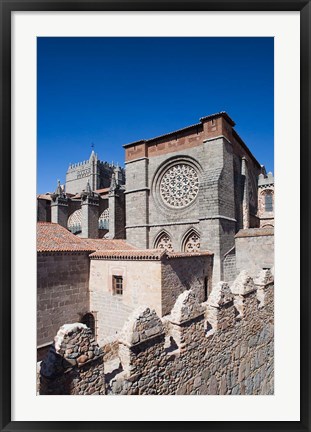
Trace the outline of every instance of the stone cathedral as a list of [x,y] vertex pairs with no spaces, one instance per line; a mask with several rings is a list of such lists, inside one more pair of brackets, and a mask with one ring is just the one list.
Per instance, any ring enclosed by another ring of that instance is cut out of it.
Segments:
[[58,223],[80,237],[122,239],[139,249],[165,249],[172,252],[208,250],[214,253],[213,281],[232,279],[231,270],[235,271],[235,237],[239,230],[262,227],[272,227],[274,223],[274,180],[271,172],[267,175],[264,166],[260,165],[234,128],[235,124],[226,112],[221,112],[201,118],[198,123],[151,139],[144,139],[125,145],[125,169],[99,160],[93,150],[88,161],[70,165],[66,174],[66,182],[64,188],[59,185],[55,193],[38,197],[38,219]]
[[[241,229],[255,228],[261,226],[273,225],[272,218],[273,202],[266,210],[265,206],[258,207],[258,193],[261,203],[266,193],[273,201],[273,179],[271,173],[267,177],[264,167],[259,164],[246,145],[234,129],[235,124],[225,111],[201,118],[199,123],[187,127],[149,140],[142,140],[125,145],[126,183],[126,237],[129,242],[141,248],[165,248],[172,251],[186,251],[209,250],[214,253],[213,280],[221,280],[226,278],[226,258],[235,246],[235,235]],[[260,223],[265,216],[265,224]]]
[[205,303],[220,280],[230,284],[246,270],[252,279],[261,271],[270,271],[274,265],[274,179],[256,159],[234,128],[235,124],[226,112],[221,112],[201,118],[198,123],[151,139],[145,139],[125,145],[125,168],[103,161],[92,151],[88,160],[69,165],[64,186],[59,181],[55,192],[37,196],[38,223],[37,228],[37,313],[38,351],[41,355],[51,345],[59,327],[66,323],[83,322],[91,328],[99,344],[103,346],[107,337],[116,335],[136,308],[147,305],[155,310],[159,317],[168,317],[185,291],[191,290],[199,302]]

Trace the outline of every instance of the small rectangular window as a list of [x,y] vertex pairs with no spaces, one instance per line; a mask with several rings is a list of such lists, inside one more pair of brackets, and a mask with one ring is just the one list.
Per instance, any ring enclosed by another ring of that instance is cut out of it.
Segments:
[[121,276],[115,276],[114,274],[113,279],[113,294],[116,295],[122,295],[123,293],[123,277]]

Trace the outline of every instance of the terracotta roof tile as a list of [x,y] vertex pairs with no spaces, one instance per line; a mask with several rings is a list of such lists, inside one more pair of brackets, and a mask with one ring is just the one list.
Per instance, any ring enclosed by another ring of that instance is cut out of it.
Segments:
[[107,250],[97,251],[91,254],[90,257],[92,259],[129,260],[160,260],[163,258],[173,259],[176,258],[185,258],[197,256],[210,256],[214,254],[208,251],[195,252],[191,253],[183,252],[178,252],[174,253],[168,252],[162,249],[151,249],[141,250],[135,249],[133,250]]
[[37,222],[37,252],[65,251],[94,251],[94,249],[85,243],[83,240],[76,236],[66,229],[58,224],[54,223],[44,222]]
[[88,245],[95,250],[135,250],[136,248],[124,240],[120,239],[83,239],[84,242]]
[[127,250],[134,250],[135,248],[124,240],[94,239],[83,239],[73,234],[65,228],[56,223],[44,222],[37,222],[37,252],[68,251],[87,251],[91,252],[99,250],[116,250],[120,249]]
[[110,189],[109,186],[108,188],[104,188],[95,190],[96,193],[100,194],[104,193],[108,193]]
[[161,249],[153,249],[141,250],[135,249],[137,250],[115,250],[97,251],[91,254],[90,257],[92,259],[109,259],[120,260],[118,259],[125,260],[159,260],[167,253]]

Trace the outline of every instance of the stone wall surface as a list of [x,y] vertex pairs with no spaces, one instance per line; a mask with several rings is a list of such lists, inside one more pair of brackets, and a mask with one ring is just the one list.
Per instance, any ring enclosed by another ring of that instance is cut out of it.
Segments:
[[212,285],[212,274],[213,256],[201,256],[194,259],[192,257],[186,258],[186,257],[171,259],[163,262],[162,271],[162,311],[161,316],[163,316],[170,313],[179,295],[186,290],[192,289],[196,294],[199,301],[202,302],[205,300],[205,294],[204,290],[205,282],[207,285],[207,291],[210,292]]
[[235,248],[231,248],[231,250],[225,255],[223,263],[224,275],[224,279],[226,282],[230,282],[234,280],[236,276],[236,263]]
[[89,273],[89,252],[82,253],[74,252],[55,252],[51,253],[38,253],[37,258],[37,346],[41,345],[51,343],[59,327],[65,322],[74,322],[79,321],[82,315],[89,311],[89,297],[88,293]]
[[105,394],[105,384],[103,354],[96,342],[91,331],[84,324],[78,323],[64,325],[60,328],[46,358],[42,361],[40,371],[40,386],[39,393],[46,395],[57,394],[61,395],[65,394],[80,395]]
[[[201,256],[195,256],[166,259],[155,261],[129,260],[118,261],[104,260],[91,260],[90,275],[90,310],[95,311],[97,317],[98,341],[101,347],[105,337],[114,335],[121,329],[129,315],[137,306],[147,305],[155,310],[160,317],[170,313],[179,295],[185,290],[192,289],[197,295],[200,302],[205,300],[205,283],[208,293],[211,289],[213,256],[209,255]],[[117,295],[113,294],[113,275],[123,277],[123,295]]]
[[[147,304],[156,309],[159,314],[161,314],[161,296],[160,292],[161,280],[161,265],[160,261],[125,261],[91,260],[90,277],[90,309],[97,312],[98,334],[98,341],[101,346],[106,336],[111,336],[121,329],[129,315],[138,305]],[[123,295],[113,295],[113,276],[123,276]]]
[[236,236],[235,240],[236,250],[236,264],[237,272],[239,272],[243,269],[247,268],[251,276],[255,276],[261,269],[270,268],[274,267],[274,232],[273,228],[254,228],[256,229],[244,230],[240,230]]
[[[117,362],[116,370],[99,377],[98,366],[94,364],[94,371],[98,386],[106,384],[104,394],[139,395],[269,395],[274,393],[274,374],[273,313],[274,308],[273,293],[274,283],[272,273],[268,270],[262,270],[253,280],[246,271],[241,272],[231,286],[223,281],[214,286],[207,302],[200,303],[192,290],[184,291],[178,298],[169,316],[161,320],[153,309],[148,307],[140,307],[131,314],[118,337],[119,346],[118,355],[121,365]],[[77,383],[80,394],[90,394],[89,383],[85,374]],[[74,345],[73,350],[80,350],[81,344],[76,349]]]

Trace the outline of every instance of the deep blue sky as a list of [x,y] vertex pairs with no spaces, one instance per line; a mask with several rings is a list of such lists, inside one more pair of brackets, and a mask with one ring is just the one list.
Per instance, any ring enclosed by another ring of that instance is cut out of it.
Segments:
[[124,163],[124,144],[144,138],[148,139],[198,122],[199,118],[219,111],[227,111],[236,123],[236,130],[261,164],[266,166],[267,171],[273,170],[274,134],[273,98],[274,88],[274,38],[73,38],[40,37],[37,44],[38,90],[38,194],[55,190],[57,178],[65,183],[65,174],[69,164],[87,159],[90,155],[92,141],[101,160]]

